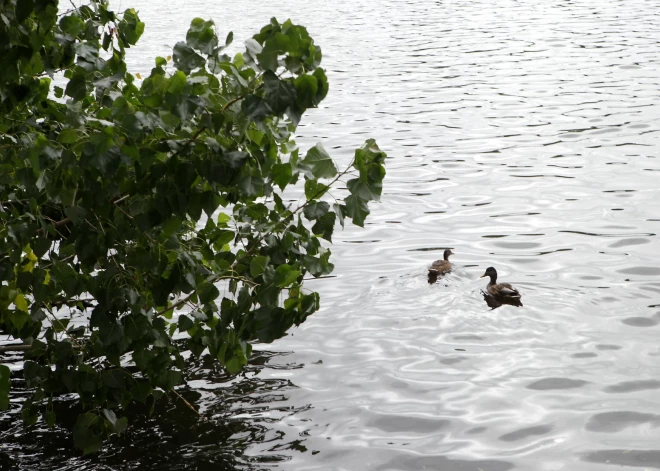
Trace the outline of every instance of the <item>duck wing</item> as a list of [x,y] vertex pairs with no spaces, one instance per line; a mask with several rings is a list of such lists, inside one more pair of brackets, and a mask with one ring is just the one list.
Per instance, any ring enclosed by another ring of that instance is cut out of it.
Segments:
[[511,284],[507,283],[503,283],[496,285],[497,292],[500,296],[519,297],[521,296],[517,289],[513,288]]
[[430,272],[434,272],[437,273],[442,274],[450,272],[452,267],[450,262],[445,260],[437,260],[435,261],[434,261],[429,269]]

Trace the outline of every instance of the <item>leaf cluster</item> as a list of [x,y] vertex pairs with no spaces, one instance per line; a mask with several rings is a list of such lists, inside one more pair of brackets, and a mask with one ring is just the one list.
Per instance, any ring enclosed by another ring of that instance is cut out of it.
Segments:
[[[176,43],[170,57],[157,57],[148,76],[128,73],[124,52],[136,44],[145,28],[134,9],[114,14],[104,0],[95,0],[60,15],[57,0],[2,0],[0,11],[0,331],[29,344],[23,374],[33,392],[21,411],[28,425],[40,419],[54,425],[53,397],[67,393],[78,395],[84,408],[73,430],[74,441],[85,453],[97,450],[108,433],[123,433],[128,423],[116,414],[134,400],[151,405],[184,380],[183,351],[212,356],[230,373],[238,373],[249,360],[252,342],[272,342],[319,309],[319,294],[303,288],[304,276],[319,277],[331,273],[330,251],[320,240],[331,241],[335,225],[349,219],[361,227],[369,211],[367,204],[381,197],[385,155],[371,139],[358,149],[350,166],[341,173],[320,143],[302,155],[292,136],[305,111],[318,105],[328,93],[328,79],[320,66],[322,54],[304,27],[274,19],[245,43],[246,51],[230,56],[225,52],[234,35],[219,40],[214,22],[194,18],[184,41]],[[0,409],[7,409],[10,382],[8,370],[0,365]],[[288,201],[284,190],[299,183],[304,185],[305,198],[297,204]],[[346,175],[348,196],[336,200],[329,192]],[[184,349],[172,342],[174,336],[186,339]]]

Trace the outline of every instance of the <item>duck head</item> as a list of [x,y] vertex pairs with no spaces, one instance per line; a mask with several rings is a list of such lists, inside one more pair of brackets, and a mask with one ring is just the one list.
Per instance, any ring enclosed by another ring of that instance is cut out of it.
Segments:
[[490,277],[492,282],[494,283],[497,277],[497,273],[494,267],[488,267],[485,272],[480,278],[489,277]]

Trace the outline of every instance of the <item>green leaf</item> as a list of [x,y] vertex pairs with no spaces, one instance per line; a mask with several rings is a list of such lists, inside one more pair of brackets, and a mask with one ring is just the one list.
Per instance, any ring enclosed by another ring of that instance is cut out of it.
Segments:
[[267,101],[257,95],[251,94],[243,99],[242,104],[243,110],[249,118],[255,121],[262,121],[274,112]]
[[189,46],[200,51],[205,54],[211,55],[218,44],[218,40],[213,29],[214,25],[213,21],[205,21],[200,18],[194,18],[186,36],[186,41]]
[[120,369],[114,369],[106,371],[102,374],[102,379],[104,384],[111,388],[124,389],[125,385],[125,372]]
[[64,214],[76,224],[78,224],[83,220],[87,213],[86,209],[80,206],[71,206],[64,209]]
[[[27,313],[28,309],[28,305],[26,300],[23,294],[18,294],[14,300],[14,304],[18,310]],[[20,320],[20,326],[18,321],[12,318],[12,322],[16,327],[16,328],[20,330],[24,324],[28,317],[27,314],[21,315],[17,311],[15,313]]]
[[215,285],[211,283],[204,283],[199,286],[198,291],[199,303],[205,304],[210,302],[216,299],[220,295],[219,291]]
[[331,273],[334,269],[334,265],[322,257],[317,258],[307,255],[304,258],[304,266],[313,276],[317,277],[327,275]]
[[34,253],[37,258],[41,258],[52,246],[53,242],[45,237],[35,238],[31,243],[32,248]]
[[365,218],[370,212],[367,205],[366,201],[359,197],[354,195],[350,195],[345,199],[346,207],[346,215],[352,218],[354,224],[363,227]]
[[382,192],[382,182],[375,182],[371,183],[365,182],[358,178],[348,180],[347,185],[350,193],[366,201],[379,200]]
[[344,219],[347,214],[347,210],[345,205],[342,205],[337,203],[333,205],[333,207],[334,211],[341,226],[344,228]]
[[86,87],[87,83],[84,74],[77,72],[69,81],[65,89],[65,94],[75,100],[81,100],[87,95],[87,91]]
[[284,264],[277,267],[274,280],[273,281],[274,284],[279,287],[286,287],[296,281],[301,274],[300,271],[296,270],[288,264]]
[[56,415],[52,410],[48,410],[45,415],[45,419],[47,424],[50,428],[54,428],[56,421]]
[[217,223],[219,227],[226,227],[228,222],[231,220],[231,216],[225,213],[219,213],[217,219]]
[[307,200],[312,200],[317,199],[323,196],[329,190],[329,186],[319,183],[317,180],[311,179],[305,181],[304,189]]
[[115,412],[109,409],[103,408],[102,411],[103,414],[108,421],[113,426],[113,428],[116,423],[117,419]]
[[116,420],[116,421],[114,425],[114,432],[118,434],[119,435],[123,434],[126,430],[128,426],[128,418],[126,417],[121,417]]
[[191,71],[202,67],[206,64],[206,60],[185,43],[179,41],[175,46],[173,52],[174,66],[186,74],[190,74]]
[[299,164],[302,168],[309,170],[315,178],[333,178],[338,174],[337,169],[333,161],[329,155],[325,150],[321,143],[318,143],[308,151],[305,157]]
[[253,38],[249,38],[249,39],[245,41],[246,49],[247,54],[252,56],[256,58],[257,55],[262,52],[262,47],[260,43],[254,39]]
[[261,275],[270,261],[270,258],[266,256],[256,256],[251,259],[250,265],[250,273],[253,278],[255,278]]
[[120,38],[125,44],[126,48],[137,43],[144,30],[144,23],[139,20],[137,13],[134,9],[128,9],[124,12],[122,20],[117,25]]
[[[328,212],[329,208],[329,204],[326,202],[315,202],[309,204],[305,207],[303,211],[305,216],[308,220],[315,220],[320,218]],[[333,219],[334,222],[334,216]]]
[[86,412],[86,413],[79,415],[73,430],[73,436],[75,445],[83,451],[83,454],[88,454],[99,450],[101,446],[101,439],[97,431],[99,425],[101,420],[97,415],[91,412]]
[[76,130],[72,129],[64,129],[58,134],[57,141],[62,144],[70,144],[76,142],[78,139],[78,134]]
[[164,389],[168,390],[179,384],[183,375],[181,371],[173,370],[171,369],[166,372],[165,379],[166,383],[164,385]]
[[223,155],[224,160],[228,163],[231,168],[236,169],[242,167],[249,156],[246,152],[237,151],[233,151],[227,153]]
[[246,364],[240,357],[236,356],[232,356],[232,357],[225,361],[224,365],[228,373],[233,375],[239,373]]
[[124,339],[124,327],[120,324],[115,321],[108,320],[99,326],[99,337],[102,343],[106,346],[112,345],[117,343]]
[[266,92],[265,99],[274,113],[279,115],[285,112],[287,108],[295,104],[296,102],[296,89],[289,81],[281,80],[272,72],[268,71],[263,75],[264,84],[264,88]]
[[314,101],[314,105],[316,106],[326,97],[329,90],[328,80],[323,69],[322,68],[318,68],[314,71],[313,75],[317,80],[318,89]]
[[261,52],[255,55],[260,65],[264,70],[271,71],[276,71],[278,67],[278,57],[280,50],[276,42],[271,40],[266,42],[263,47]]
[[170,77],[169,81],[169,85],[167,90],[170,94],[175,95],[179,95],[184,90],[186,83],[187,78],[185,74],[180,70],[179,70]]
[[22,23],[24,20],[28,18],[34,9],[34,0],[23,0],[15,3],[15,7],[16,19],[18,23]]
[[312,75],[301,75],[295,79],[294,84],[296,92],[296,104],[303,109],[315,106],[317,101],[318,83],[317,78]]
[[238,183],[238,187],[248,196],[259,196],[263,194],[263,190],[264,184],[263,178],[259,177],[251,176],[245,176],[240,179]]
[[312,231],[315,235],[319,235],[324,239],[332,242],[331,238],[334,231],[336,216],[335,212],[327,212],[322,215],[312,227]]
[[190,318],[185,315],[180,315],[178,319],[178,328],[180,332],[185,332],[188,330],[192,327],[193,327],[194,323]]
[[78,16],[72,15],[61,17],[59,25],[62,31],[74,37],[78,36],[85,28],[85,24]]
[[10,369],[6,366],[0,364],[0,411],[8,410],[9,406],[10,377]]
[[147,370],[151,361],[154,357],[153,351],[148,350],[140,349],[142,350],[137,350],[132,353],[132,358],[138,368],[142,371]]
[[281,191],[291,182],[292,176],[292,166],[288,163],[277,163],[271,168],[270,175],[273,182],[280,187]]

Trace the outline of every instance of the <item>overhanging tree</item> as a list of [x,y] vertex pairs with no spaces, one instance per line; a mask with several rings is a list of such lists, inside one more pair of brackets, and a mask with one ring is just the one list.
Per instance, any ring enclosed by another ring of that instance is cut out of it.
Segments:
[[[330,241],[336,224],[348,218],[361,227],[369,211],[366,203],[380,198],[385,156],[371,139],[358,149],[349,167],[341,173],[320,143],[302,155],[291,137],[306,110],[317,106],[329,91],[320,51],[303,26],[273,20],[246,43],[246,52],[229,57],[223,50],[232,42],[232,33],[221,43],[212,22],[194,18],[184,41],[177,43],[170,58],[157,57],[148,78],[127,72],[124,49],[136,44],[145,26],[132,8],[117,16],[103,0],[90,0],[87,5],[60,13],[57,0],[0,0],[0,332],[23,341],[26,349],[23,375],[33,393],[21,409],[25,423],[36,423],[40,414],[47,423],[54,424],[53,398],[64,393],[76,393],[84,409],[74,428],[74,440],[86,452],[95,451],[109,433],[120,433],[128,426],[120,411],[132,401],[153,402],[183,381],[183,351],[213,356],[232,374],[248,363],[252,341],[272,342],[319,309],[319,295],[303,288],[303,278],[331,273],[330,252],[319,239]],[[10,369],[0,364],[0,410],[9,407]],[[296,184],[304,185],[304,195],[291,203],[284,190]],[[328,193],[346,176],[346,197],[337,199]],[[183,332],[183,344],[171,339]]]

